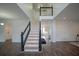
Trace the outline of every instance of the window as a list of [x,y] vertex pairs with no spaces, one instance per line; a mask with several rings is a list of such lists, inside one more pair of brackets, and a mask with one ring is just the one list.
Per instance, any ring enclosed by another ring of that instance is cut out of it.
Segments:
[[53,16],[53,7],[40,7],[40,16]]

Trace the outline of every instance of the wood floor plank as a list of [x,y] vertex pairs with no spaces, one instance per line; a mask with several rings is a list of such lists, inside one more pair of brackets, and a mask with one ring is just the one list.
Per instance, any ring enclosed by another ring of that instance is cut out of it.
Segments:
[[[9,48],[5,48],[4,44],[3,47],[1,44],[2,48],[0,48],[0,55],[7,56],[11,55],[16,56],[79,56],[79,47],[73,45],[68,42],[55,42],[57,43],[52,43],[44,45],[43,44],[43,48],[41,52],[37,52],[33,53],[35,52],[28,53],[30,52],[25,52],[21,53],[20,49],[21,51],[20,47],[20,43],[11,43],[10,47],[11,46],[13,47]],[[9,53],[4,52],[6,51]],[[9,46],[10,45],[8,45],[8,46]]]

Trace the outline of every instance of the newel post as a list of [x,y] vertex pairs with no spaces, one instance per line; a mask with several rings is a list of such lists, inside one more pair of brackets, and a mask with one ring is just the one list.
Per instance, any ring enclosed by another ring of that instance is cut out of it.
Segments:
[[21,51],[24,51],[24,47],[23,40],[23,32],[21,32]]

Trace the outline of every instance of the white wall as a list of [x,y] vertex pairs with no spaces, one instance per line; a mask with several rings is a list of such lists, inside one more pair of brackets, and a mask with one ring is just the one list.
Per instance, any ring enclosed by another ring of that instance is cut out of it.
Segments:
[[53,8],[53,14],[55,18],[64,8],[68,6],[68,3],[54,3],[52,4]]
[[56,21],[53,21],[52,25],[53,23],[52,30],[52,35],[53,37],[52,36],[52,41],[75,41],[76,39],[76,34],[78,33],[79,35],[79,15],[78,17],[79,13],[79,4],[70,4],[54,19]]
[[[12,4],[2,3],[4,4],[0,4],[0,22],[4,22],[4,27],[1,27],[0,25],[0,42],[2,42],[6,40],[7,39],[11,38],[12,40],[12,42],[21,42],[21,35],[20,37],[22,30],[23,32],[26,27],[29,20],[28,16],[20,9],[18,5],[14,3]],[[9,35],[8,37],[8,30],[10,34]],[[5,29],[6,28],[8,29]],[[3,34],[3,35],[2,36],[2,34]]]
[[[10,24],[11,27],[9,29],[11,28],[11,32],[12,34],[10,34],[11,37],[10,38],[12,38],[12,42],[21,42],[21,36],[20,35],[21,35],[21,32],[24,31],[25,28],[26,28],[27,25],[29,20],[26,19],[24,20],[24,19],[23,20],[22,19],[14,19],[12,20],[12,19],[6,19],[8,21],[7,23],[4,19],[4,26],[2,26],[0,25],[0,42],[4,42],[5,40],[8,39],[9,37],[7,37],[5,35],[8,35],[5,33],[7,31],[5,29],[6,28],[6,24]],[[2,21],[1,21],[2,22]],[[9,26],[9,25],[8,25]]]
[[22,30],[23,32],[26,27],[28,23],[28,21],[26,20],[13,20],[11,21],[12,25],[12,42],[21,42],[21,35],[20,37]]
[[56,41],[75,41],[76,39],[76,34],[79,33],[79,22],[70,20],[70,21],[66,19],[67,20],[61,19],[63,20],[57,20],[56,23]]
[[18,3],[17,5],[23,10],[30,20],[32,19],[33,13],[33,8],[32,3]]
[[4,38],[5,40],[4,35],[4,26],[1,26],[0,24],[0,42],[4,42],[5,41]]
[[8,34],[7,36],[6,33],[7,30],[5,31],[6,26],[5,28],[6,24],[7,23],[9,23],[7,21],[0,17],[0,23],[3,23],[5,24],[3,25],[0,24],[0,42],[4,42],[7,38]]

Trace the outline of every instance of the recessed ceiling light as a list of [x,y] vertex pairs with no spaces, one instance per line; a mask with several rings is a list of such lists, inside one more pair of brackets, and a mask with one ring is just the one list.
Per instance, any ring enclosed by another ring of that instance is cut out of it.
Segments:
[[4,25],[4,23],[0,23],[0,25]]

